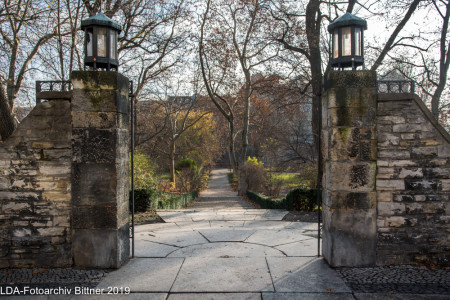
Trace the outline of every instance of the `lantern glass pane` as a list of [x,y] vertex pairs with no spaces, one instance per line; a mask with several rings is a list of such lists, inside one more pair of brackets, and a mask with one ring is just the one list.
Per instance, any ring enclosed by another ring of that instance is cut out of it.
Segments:
[[92,28],[88,29],[87,28],[86,39],[86,56],[93,56],[93,32]]
[[352,52],[351,51],[351,27],[343,27],[342,30],[342,55],[345,56],[351,56]]
[[357,56],[361,56],[361,42],[362,44],[361,37],[361,28],[355,28],[355,55]]
[[106,34],[106,28],[98,28],[97,47],[97,55],[99,56],[106,57]]
[[339,54],[339,42],[338,37],[339,39],[338,30],[335,30],[333,33],[333,58],[338,58]]
[[111,29],[110,32],[110,58],[112,59],[116,59],[116,52],[117,38],[116,31]]

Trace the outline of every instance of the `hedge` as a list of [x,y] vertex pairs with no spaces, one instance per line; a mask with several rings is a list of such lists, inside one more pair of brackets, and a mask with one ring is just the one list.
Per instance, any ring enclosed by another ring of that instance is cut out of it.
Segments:
[[286,207],[284,201],[286,199],[273,199],[251,191],[247,191],[246,194],[247,196],[250,200],[255,202],[261,206],[261,208],[268,209],[286,209]]
[[300,188],[292,190],[288,193],[284,199],[273,199],[251,191],[247,191],[247,197],[251,200],[259,204],[262,208],[267,209],[284,209],[288,210],[309,211],[314,211],[316,207],[317,203],[317,189],[302,189]]
[[[195,191],[190,193],[184,194],[172,194],[158,191],[154,190],[135,190],[135,212],[144,212],[151,209],[179,209],[184,207],[193,200],[198,197],[198,192]],[[132,208],[132,201],[131,197],[132,195],[130,190],[130,199],[129,203],[130,207],[130,211]]]

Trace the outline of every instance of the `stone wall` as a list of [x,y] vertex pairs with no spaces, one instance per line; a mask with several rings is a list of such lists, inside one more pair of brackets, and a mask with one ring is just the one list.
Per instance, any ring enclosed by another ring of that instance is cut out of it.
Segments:
[[450,265],[450,135],[437,123],[423,103],[416,95],[408,94],[380,94],[378,98],[377,119],[378,140],[377,171],[377,209],[378,213],[377,222],[378,239],[377,246],[377,265],[416,263],[430,263],[442,265]]
[[49,92],[38,94],[42,98],[51,100],[37,104],[33,111],[21,123],[10,137],[0,145],[0,268],[33,267],[61,267],[118,268],[129,258],[128,189],[128,152],[129,148],[128,119],[128,104],[129,80],[117,72],[101,72],[77,71],[72,73],[73,92]]
[[40,103],[21,123],[11,136],[0,145],[0,268],[17,267],[68,267],[72,265],[71,246],[71,136],[71,125],[70,102],[67,98]]

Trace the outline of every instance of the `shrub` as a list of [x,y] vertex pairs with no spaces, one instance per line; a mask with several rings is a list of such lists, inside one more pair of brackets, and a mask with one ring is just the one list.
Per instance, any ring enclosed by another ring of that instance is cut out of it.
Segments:
[[[198,197],[198,192],[195,191],[190,193],[182,194],[173,194],[161,192],[154,190],[151,191],[147,190],[135,190],[135,212],[143,212],[147,211],[151,209],[179,209],[185,207],[189,203]],[[130,210],[132,209],[131,194],[130,190]]]
[[287,194],[286,198],[282,199],[274,199],[270,197],[267,197],[255,192],[247,191],[247,196],[250,200],[255,202],[259,204],[262,208],[267,209],[281,209],[303,211],[313,211],[317,208],[316,204],[317,198],[317,189],[294,189]]
[[[137,149],[134,154],[134,179],[135,189],[156,189],[156,184],[154,174],[155,166],[151,159],[149,155],[144,154]],[[131,170],[131,152],[130,154],[130,161],[129,159],[130,168]],[[131,171],[130,173],[130,183],[131,181]]]
[[265,181],[265,176],[264,163],[259,161],[258,161],[256,157],[248,157],[247,161],[244,166],[245,178],[248,190],[259,192],[263,192]]
[[269,196],[278,196],[280,192],[282,186],[284,182],[283,179],[277,178],[277,177],[270,174],[267,174],[265,178],[265,182],[264,186],[265,190],[265,194]]
[[[134,194],[135,210],[135,212],[144,212],[149,210],[152,209],[151,205],[152,195],[153,195],[155,191],[151,190],[141,189],[137,189]],[[130,212],[132,209],[132,191],[130,191],[129,195],[130,199],[129,204]]]
[[184,168],[177,172],[177,178],[176,176],[177,183],[177,187],[181,192],[185,193],[195,191],[200,191],[206,188],[209,176],[207,173],[199,172],[195,170],[188,168]]
[[261,208],[266,209],[286,209],[286,207],[284,199],[273,199],[269,197],[266,197],[258,193],[250,191],[247,191],[246,194],[248,198],[261,206]]
[[307,211],[314,211],[317,206],[317,189],[294,189],[287,194],[285,199],[286,203],[286,207],[288,210]]
[[197,162],[193,159],[188,158],[181,160],[177,163],[175,168],[177,172],[183,169],[190,169],[196,171],[197,171],[198,167],[197,166]]

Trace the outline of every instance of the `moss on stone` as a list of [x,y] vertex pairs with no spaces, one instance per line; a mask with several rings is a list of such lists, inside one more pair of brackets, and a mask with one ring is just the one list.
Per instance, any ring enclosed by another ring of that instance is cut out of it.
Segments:
[[338,131],[340,136],[343,143],[343,144],[347,144],[351,129],[349,128],[338,128]]

